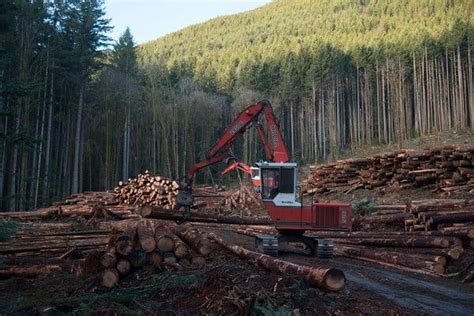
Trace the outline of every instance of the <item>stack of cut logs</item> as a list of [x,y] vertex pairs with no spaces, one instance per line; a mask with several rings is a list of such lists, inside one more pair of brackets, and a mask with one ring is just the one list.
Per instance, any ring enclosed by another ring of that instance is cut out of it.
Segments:
[[354,159],[342,160],[334,163],[315,166],[311,166],[311,174],[305,182],[305,192],[309,194],[318,193],[344,192],[348,193],[360,188],[371,189],[384,187],[389,185],[396,188],[420,187],[430,185],[447,194],[462,192],[474,193],[474,146],[453,146],[455,145],[421,150],[403,150],[360,159]]
[[406,231],[419,231],[417,230],[430,231],[434,230],[459,229],[469,225],[474,222],[474,200],[462,200],[464,199],[452,200],[447,199],[443,200],[424,200],[412,201],[407,210],[409,215],[404,222]]
[[[320,236],[333,237],[340,246],[337,247],[339,254],[354,257],[359,257],[442,274],[449,270],[449,264],[455,265],[467,248],[471,256],[474,246],[474,200],[453,199],[414,200],[407,205],[378,205],[370,215],[357,217],[353,219],[354,230],[365,230],[351,233],[329,232],[320,232]],[[424,262],[429,262],[429,266],[423,266]],[[416,258],[423,259],[418,262]],[[406,250],[407,246],[411,250]]]
[[142,206],[146,205],[155,206],[160,206],[171,209],[174,207],[176,196],[178,193],[179,184],[173,180],[158,176],[153,176],[146,170],[144,174],[140,174],[136,177],[125,182],[120,181],[118,186],[114,190],[120,203]]
[[104,192],[83,192],[85,193],[75,194],[68,197],[63,201],[53,203],[53,206],[38,209],[34,211],[10,212],[0,212],[0,218],[23,221],[38,219],[50,219],[64,217],[98,218],[125,219],[139,218],[139,215],[134,214],[135,207],[127,205],[119,205],[114,193]]
[[119,283],[120,276],[126,276],[134,269],[138,269],[148,265],[160,270],[165,268],[178,270],[182,270],[186,268],[197,267],[204,265],[206,261],[205,257],[211,253],[213,248],[213,243],[203,235],[197,231],[192,229],[184,229],[173,226],[168,226],[156,225],[156,222],[149,220],[142,220],[136,225],[132,225],[119,235],[110,239],[108,250],[104,253],[100,259],[100,263],[104,270],[102,273],[102,285],[109,288],[113,287]]

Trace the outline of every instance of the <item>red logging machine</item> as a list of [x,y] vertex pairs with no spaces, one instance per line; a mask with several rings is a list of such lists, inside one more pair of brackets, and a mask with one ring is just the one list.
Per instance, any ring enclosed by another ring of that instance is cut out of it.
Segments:
[[[260,192],[263,203],[280,235],[259,235],[256,239],[256,247],[258,251],[277,256],[280,245],[289,242],[303,243],[309,252],[320,257],[331,257],[333,252],[332,241],[303,235],[306,230],[317,229],[335,229],[348,230],[351,226],[351,210],[350,205],[341,203],[321,203],[313,200],[309,205],[304,205],[302,194],[300,202],[296,198],[297,185],[296,172],[297,164],[289,161],[289,156],[271,105],[269,101],[263,100],[244,109],[234,120],[207,154],[206,159],[192,166],[187,172],[185,182],[177,196],[175,210],[184,207],[183,219],[179,223],[186,221],[190,215],[190,208],[193,204],[192,187],[194,174],[201,169],[229,158],[231,146],[239,139],[251,124],[255,127],[263,144],[267,161],[257,163],[251,177],[260,178]],[[266,132],[259,120],[262,113],[266,121]]]

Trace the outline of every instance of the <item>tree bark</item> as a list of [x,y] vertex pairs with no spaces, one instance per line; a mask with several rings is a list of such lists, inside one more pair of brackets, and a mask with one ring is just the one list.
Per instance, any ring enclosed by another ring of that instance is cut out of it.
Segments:
[[83,111],[84,95],[85,83],[81,80],[79,96],[78,110],[76,120],[76,131],[75,135],[74,156],[73,170],[72,185],[72,193],[78,193],[80,186],[80,162],[81,154],[80,156],[81,144],[82,125]]

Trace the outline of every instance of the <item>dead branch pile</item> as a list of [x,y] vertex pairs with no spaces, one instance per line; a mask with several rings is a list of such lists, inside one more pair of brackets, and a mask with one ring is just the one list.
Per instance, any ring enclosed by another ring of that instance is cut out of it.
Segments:
[[389,186],[393,188],[402,188],[432,186],[438,191],[448,195],[452,193],[465,192],[474,193],[474,146],[457,146],[453,145],[422,150],[402,150],[360,159],[348,159],[329,164],[311,166],[311,174],[305,182],[305,190],[306,194],[320,193],[343,192],[347,193],[360,188],[370,189],[381,188]]
[[136,177],[125,182],[120,181],[118,186],[114,190],[120,203],[132,205],[145,206],[143,205],[160,206],[171,209],[174,207],[176,195],[178,194],[179,185],[177,182],[167,178],[158,176],[152,176],[147,170],[144,174],[140,174]]
[[264,209],[261,198],[257,192],[255,192],[253,188],[243,185],[240,189],[236,190],[229,195],[226,196],[220,203],[220,208],[223,213],[235,213],[236,210],[240,210],[242,216],[244,211],[246,216],[250,216]]

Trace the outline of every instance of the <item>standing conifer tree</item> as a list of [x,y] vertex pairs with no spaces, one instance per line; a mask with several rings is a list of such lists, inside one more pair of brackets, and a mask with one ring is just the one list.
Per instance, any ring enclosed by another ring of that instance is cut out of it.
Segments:
[[101,53],[99,49],[108,43],[108,37],[104,34],[112,28],[109,25],[109,19],[104,18],[105,13],[103,0],[73,0],[66,15],[66,26],[69,32],[71,43],[74,48],[73,54],[78,60],[76,77],[78,89],[78,107],[76,121],[73,172],[72,192],[77,194],[81,189],[81,176],[82,170],[81,166],[82,146],[82,125],[84,102],[84,98],[87,80],[93,70],[98,67],[97,58]]
[[123,100],[125,111],[124,133],[123,140],[123,154],[122,177],[125,181],[129,178],[130,164],[130,150],[131,146],[130,142],[131,136],[131,104],[130,100],[134,90],[137,65],[136,64],[135,44],[129,28],[127,27],[125,31],[116,44],[115,44],[112,56],[112,65],[123,79],[124,83],[123,94],[124,92]]

